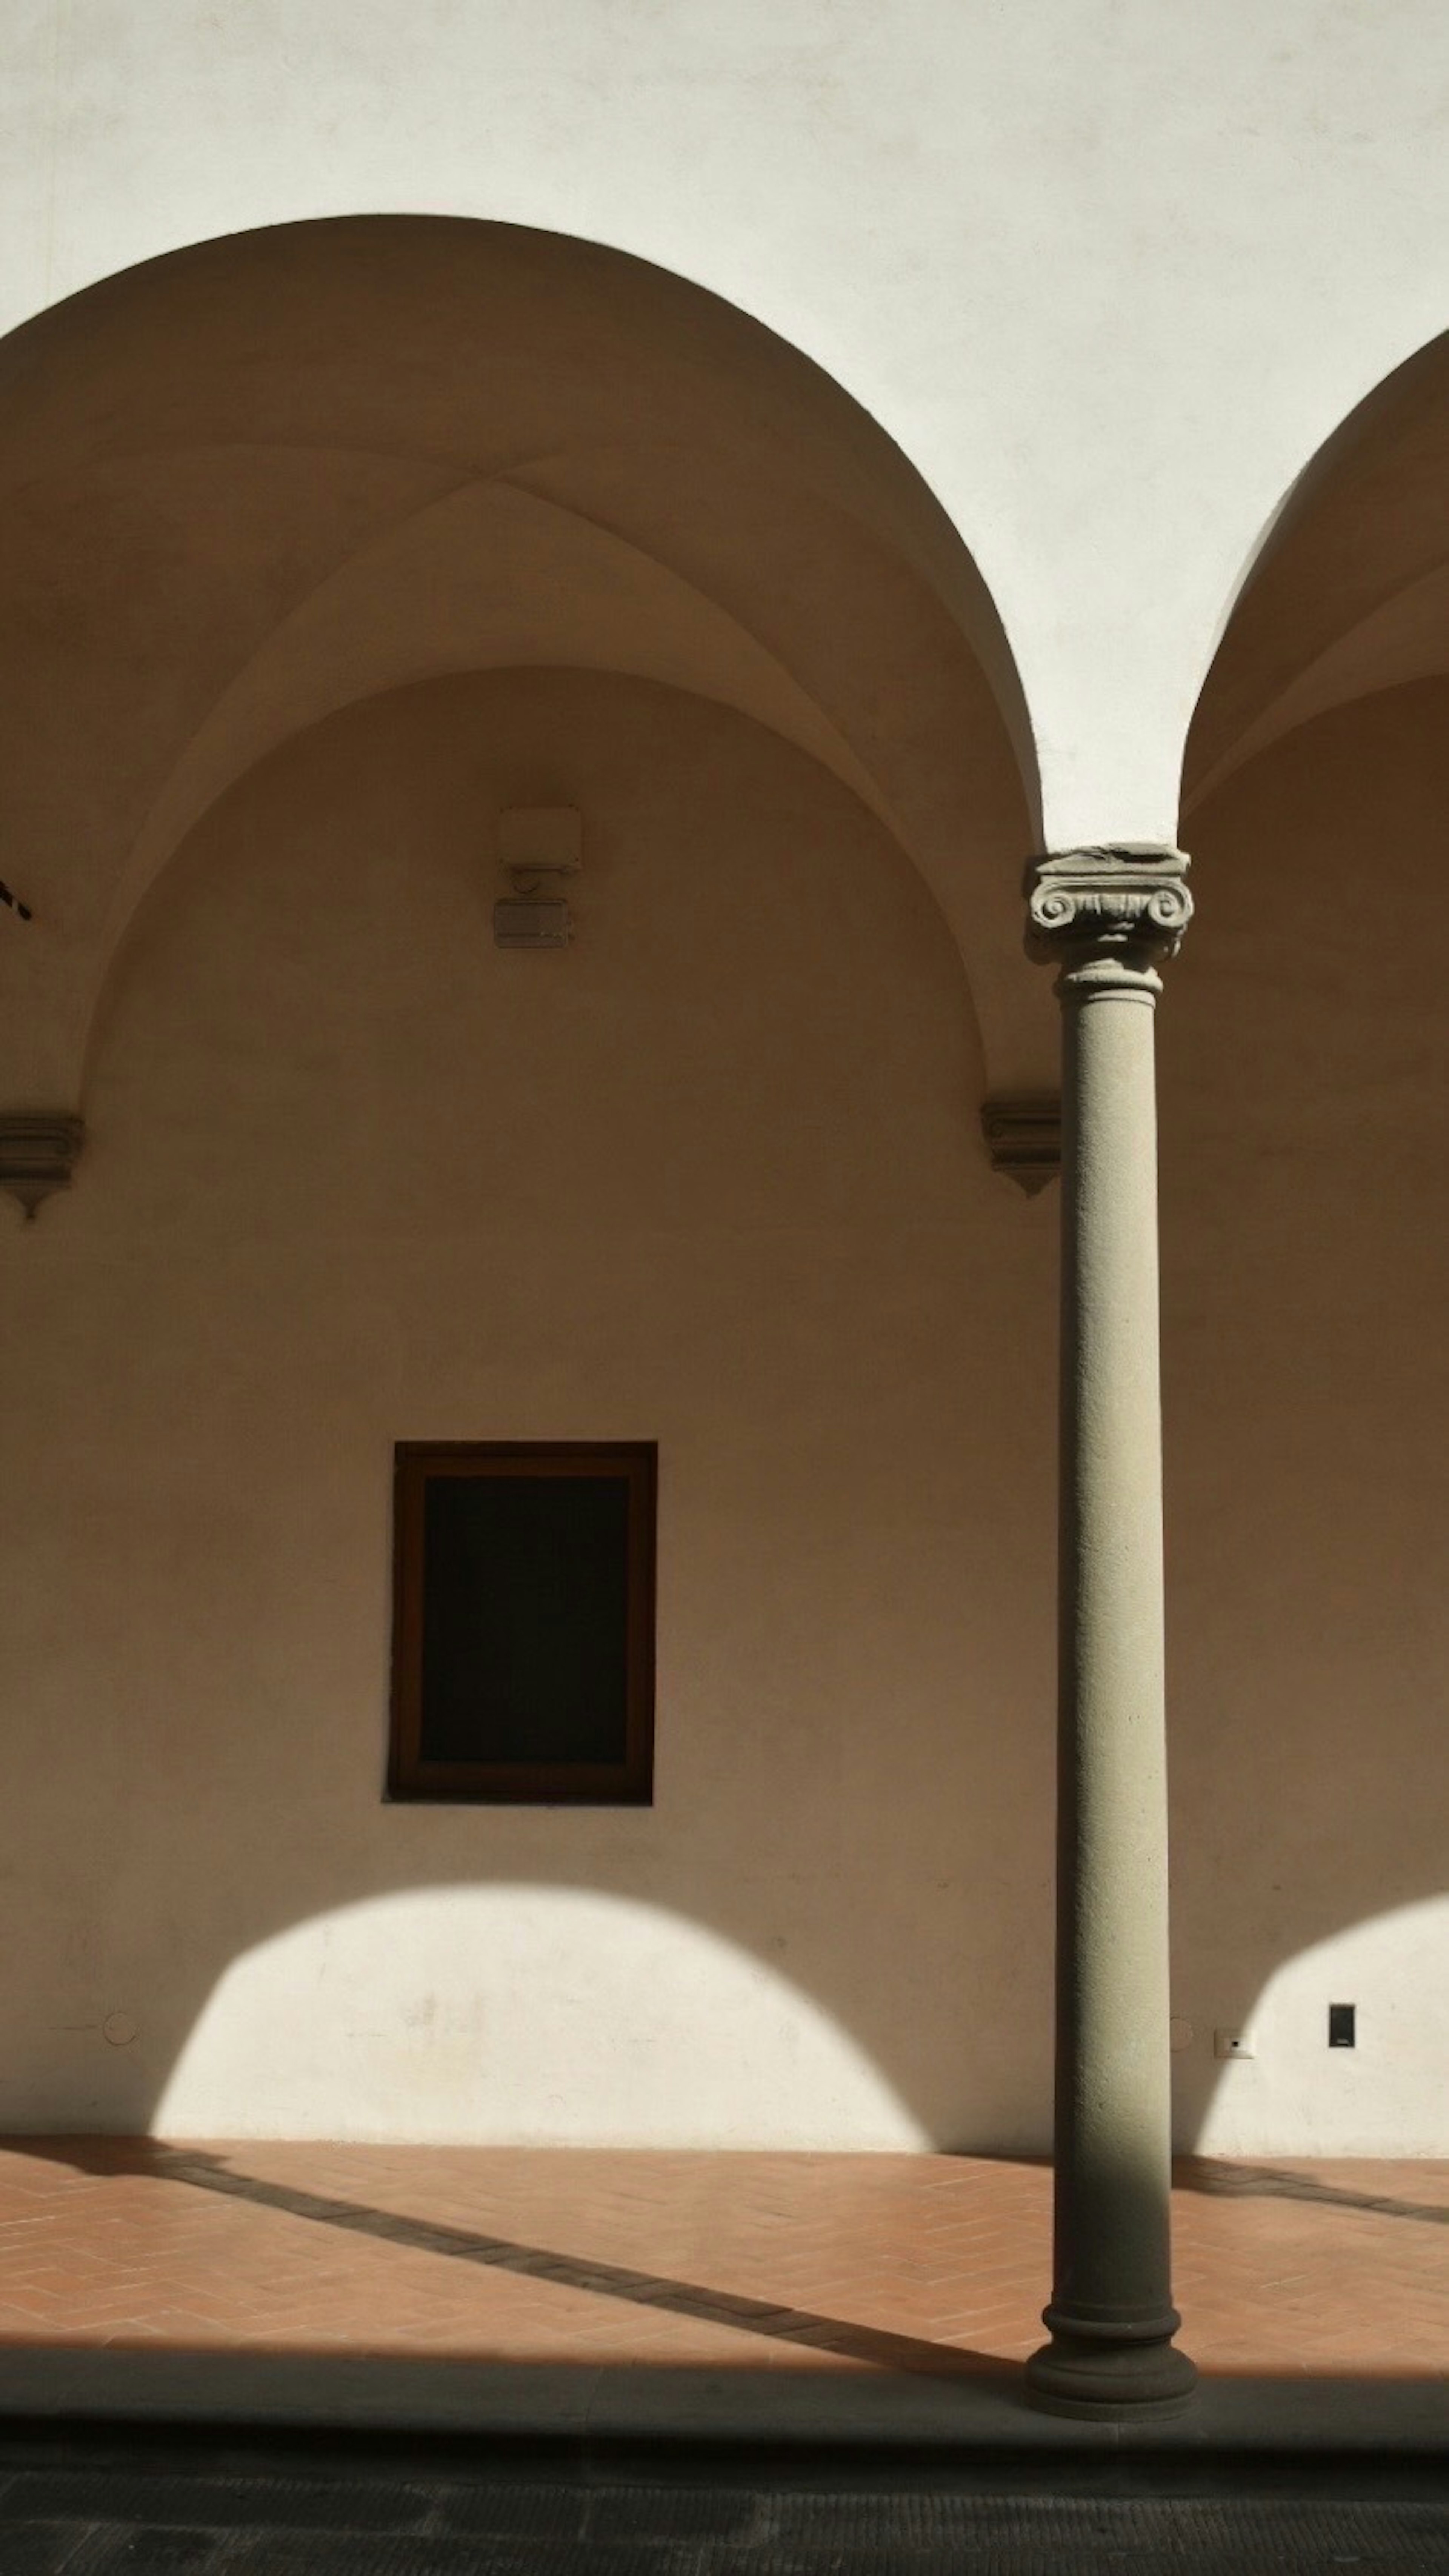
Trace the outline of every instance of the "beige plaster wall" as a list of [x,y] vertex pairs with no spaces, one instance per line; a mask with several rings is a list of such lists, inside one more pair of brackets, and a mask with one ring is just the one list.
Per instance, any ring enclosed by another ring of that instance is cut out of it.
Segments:
[[[141,916],[97,1044],[84,1181],[4,1241],[7,1330],[23,1360],[7,1406],[5,1696],[13,1717],[0,2123],[401,2135],[873,2144],[1039,2137],[1049,2062],[1050,1646],[1052,1214],[988,1172],[976,1129],[981,1080],[958,955],[916,874],[857,800],[804,755],[739,716],[648,683],[532,672],[440,682],[358,706],[274,757],[215,811]],[[397,1437],[655,1437],[661,1465],[657,1804],[651,1812],[408,1809],[384,1805],[391,1445]],[[497,809],[534,799],[581,804],[588,846],[568,955],[504,955],[490,941]]]
[[[1175,2006],[1195,2035],[1177,2062],[1180,2134],[1222,2149],[1449,2153],[1449,1766],[1446,1733],[1449,1388],[1443,1324],[1449,1255],[1443,977],[1433,935],[1449,777],[1449,687],[1439,682],[1385,692],[1305,726],[1240,772],[1194,819],[1198,913],[1160,1014],[1171,1713],[1173,1717]],[[1326,2048],[1328,2002],[1356,2002],[1360,2043],[1351,2054]],[[1246,2029],[1252,2061],[1214,2064],[1216,2027]]]
[[[985,1169],[975,1127],[980,1075],[956,949],[919,880],[874,817],[812,760],[741,716],[647,682],[539,671],[429,682],[337,715],[254,771],[197,830],[134,929],[97,1038],[89,1151],[71,1195],[0,1231],[7,1338],[0,1643],[10,1742],[0,1980],[0,2124],[443,2137],[1040,2148],[1049,2137],[1054,1193],[1030,1204]],[[1180,2136],[1240,2152],[1448,2149],[1442,1586],[1442,1140],[1430,1076],[1440,1006],[1427,883],[1449,780],[1445,690],[1422,685],[1322,718],[1247,766],[1203,808],[1194,837],[1199,913],[1161,1012],[1175,1924]],[[658,1797],[650,1813],[389,1809],[380,1797],[387,1686],[389,1450],[398,1436],[655,1436],[662,1471]],[[588,852],[567,956],[504,956],[489,939],[496,810],[534,798],[583,806]],[[1360,2048],[1326,2050],[1328,2001],[1359,2004]],[[1254,2060],[1219,2068],[1213,2029],[1249,2028]]]

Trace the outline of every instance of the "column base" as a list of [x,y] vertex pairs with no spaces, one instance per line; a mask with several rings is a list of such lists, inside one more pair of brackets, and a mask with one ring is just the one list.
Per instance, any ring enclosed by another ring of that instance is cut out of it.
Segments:
[[1103,2421],[1138,2421],[1176,2414],[1189,2402],[1197,2385],[1197,2367],[1170,2341],[1181,2321],[1173,2311],[1168,2319],[1118,2330],[1060,2317],[1048,2308],[1043,2319],[1052,2329],[1051,2341],[1032,2355],[1024,2368],[1028,2400],[1041,2411]]

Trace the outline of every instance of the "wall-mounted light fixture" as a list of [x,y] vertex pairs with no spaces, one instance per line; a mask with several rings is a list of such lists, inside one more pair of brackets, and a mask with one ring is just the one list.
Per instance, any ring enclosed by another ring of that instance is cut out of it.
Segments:
[[522,807],[503,810],[499,818],[497,856],[514,891],[495,902],[493,915],[495,943],[504,948],[565,948],[574,932],[570,907],[558,889],[562,880],[578,873],[582,866],[582,816],[578,809],[566,807]]

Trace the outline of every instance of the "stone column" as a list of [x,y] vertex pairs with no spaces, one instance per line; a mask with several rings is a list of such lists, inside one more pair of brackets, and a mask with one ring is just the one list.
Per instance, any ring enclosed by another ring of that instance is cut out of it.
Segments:
[[1186,856],[1170,847],[1126,845],[1068,851],[1036,862],[1029,873],[1030,953],[1058,964],[1063,1018],[1062,1296],[1059,1605],[1058,1918],[1054,2292],[1043,2317],[1052,2337],[1026,2367],[1032,2398],[1055,2411],[1131,2419],[1179,2406],[1195,2385],[1194,2365],[1171,2342],[1180,2322],[1171,2302],[1168,1946],[1154,1035],[1159,963],[1175,953],[1191,914]]

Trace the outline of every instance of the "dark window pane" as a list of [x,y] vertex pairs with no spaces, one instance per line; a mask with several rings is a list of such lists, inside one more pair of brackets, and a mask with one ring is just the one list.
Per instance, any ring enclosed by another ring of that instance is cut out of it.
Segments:
[[628,1480],[619,1476],[433,1476],[425,1490],[421,1759],[433,1763],[623,1763],[627,1749]]

